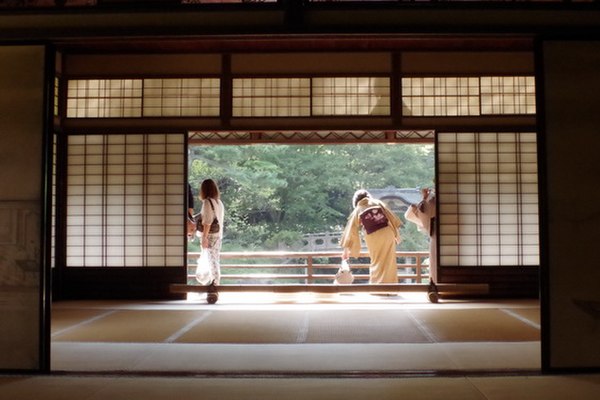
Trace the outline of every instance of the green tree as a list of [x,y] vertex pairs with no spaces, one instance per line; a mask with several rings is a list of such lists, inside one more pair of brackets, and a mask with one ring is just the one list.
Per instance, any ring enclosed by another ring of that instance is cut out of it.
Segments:
[[[209,177],[217,180],[226,206],[226,231],[224,248],[230,250],[274,249],[283,244],[294,247],[299,245],[302,235],[309,233],[338,231],[342,229],[351,210],[351,195],[359,188],[371,189],[392,186],[400,188],[423,186],[431,186],[433,181],[433,146],[416,145],[358,144],[354,145],[261,145],[239,146],[192,146],[190,158],[189,179],[196,195],[200,181]],[[427,248],[427,237],[408,226],[402,231],[405,238],[402,248],[408,250],[422,250]]]

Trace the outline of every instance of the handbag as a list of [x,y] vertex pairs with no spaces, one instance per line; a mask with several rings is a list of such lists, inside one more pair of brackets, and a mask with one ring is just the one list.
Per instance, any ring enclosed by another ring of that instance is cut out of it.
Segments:
[[202,285],[209,285],[214,279],[211,272],[210,268],[210,264],[208,256],[208,251],[203,250],[200,256],[197,261],[197,266],[196,270],[195,277],[198,283]]
[[346,260],[342,260],[342,264],[335,275],[335,284],[339,285],[343,285],[352,284],[354,280],[354,277],[348,264]]
[[[219,222],[216,216],[216,214],[210,226],[209,233],[216,233],[220,231],[220,227]],[[201,234],[203,231],[203,226],[201,213],[199,213],[194,217],[196,220],[196,230],[198,230]],[[210,198],[209,197],[209,202],[213,211],[214,214],[216,212],[215,211],[214,207]]]

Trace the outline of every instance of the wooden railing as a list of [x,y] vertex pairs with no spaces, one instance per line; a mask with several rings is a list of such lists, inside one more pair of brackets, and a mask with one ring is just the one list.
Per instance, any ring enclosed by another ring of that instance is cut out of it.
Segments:
[[[221,252],[221,284],[300,284],[333,283],[335,274],[341,263],[341,252],[273,252],[266,251],[262,252]],[[429,282],[429,266],[423,262],[429,257],[429,252],[396,251],[398,266],[398,282],[420,284]],[[356,283],[368,283],[369,275],[368,253],[361,253],[360,257],[349,261]],[[188,252],[188,283],[193,285],[197,259],[200,252]]]

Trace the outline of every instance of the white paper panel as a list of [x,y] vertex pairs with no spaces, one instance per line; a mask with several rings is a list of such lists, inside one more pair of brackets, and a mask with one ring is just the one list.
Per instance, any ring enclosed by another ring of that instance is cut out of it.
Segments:
[[527,133],[438,133],[438,170],[439,182],[438,186],[440,246],[441,266],[488,265],[535,265],[539,264],[537,162],[535,134]]
[[[69,137],[67,176],[67,254],[68,266],[116,267],[123,266],[181,266],[184,254],[183,224],[185,183],[184,170],[184,135],[151,134],[147,135],[94,135]],[[167,166],[172,164],[178,165],[167,173]],[[82,155],[73,156],[71,150]],[[169,258],[165,256],[169,247]]]

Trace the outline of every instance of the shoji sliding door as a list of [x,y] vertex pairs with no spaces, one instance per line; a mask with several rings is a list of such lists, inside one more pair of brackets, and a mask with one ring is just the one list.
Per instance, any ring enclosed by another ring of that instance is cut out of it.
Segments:
[[101,276],[103,270],[112,269],[109,279],[117,286],[120,274],[113,269],[141,269],[139,283],[143,288],[145,280],[150,286],[158,270],[178,267],[183,270],[185,262],[185,235],[183,229],[186,184],[185,171],[185,136],[180,134],[100,134],[96,135],[75,135],[67,137],[66,210],[66,246],[65,267],[67,275],[83,277],[81,270],[93,269],[96,276]]
[[499,268],[508,267],[539,266],[539,228],[537,155],[536,134],[515,132],[455,133],[439,132],[437,136],[438,168],[439,234],[440,267],[448,276],[453,273],[448,268],[471,267]]

